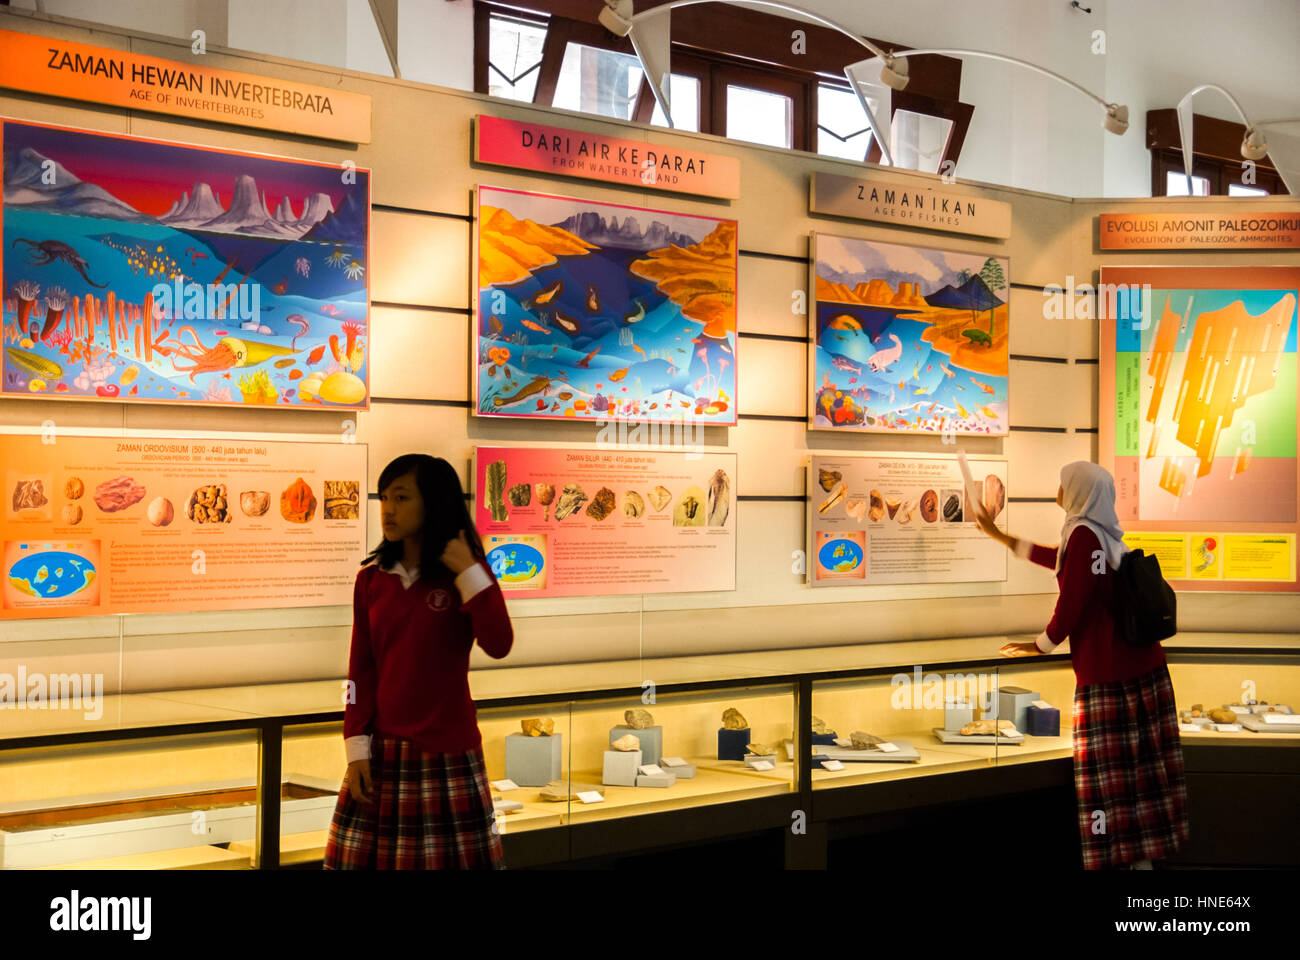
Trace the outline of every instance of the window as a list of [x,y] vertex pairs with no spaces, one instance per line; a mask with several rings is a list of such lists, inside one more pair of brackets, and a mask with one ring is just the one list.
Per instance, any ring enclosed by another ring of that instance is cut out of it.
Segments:
[[1236,183],[1228,183],[1228,196],[1268,196],[1270,191],[1257,187],[1247,186]]
[[1192,188],[1189,193],[1188,180],[1185,174],[1181,172],[1167,171],[1165,196],[1209,196],[1209,180],[1204,177],[1193,176],[1191,180]]
[[896,166],[905,169],[937,173],[944,158],[954,125],[950,119],[899,109],[894,112],[891,125],[891,151]]
[[[675,129],[700,132],[701,81],[695,77],[673,73],[670,77],[669,94]],[[655,126],[667,127],[667,119],[656,101],[650,123]]]
[[788,148],[792,146],[793,105],[790,97],[762,90],[727,84],[727,116],[726,137],[772,146]]
[[523,19],[494,15],[490,18],[488,68],[489,75],[487,91],[490,95],[527,102],[533,101],[546,33],[546,24]]
[[552,106],[626,120],[633,119],[633,112],[641,85],[642,71],[637,56],[613,52],[575,43],[568,43],[555,88]]
[[[1194,114],[1192,143],[1194,196],[1252,197],[1289,194],[1288,189],[1268,157],[1253,163],[1244,161],[1240,154],[1240,147],[1245,131],[1245,125]],[[1171,108],[1147,111],[1147,145],[1152,155],[1152,196],[1189,196],[1176,110]]]
[[[817,94],[817,153],[861,162],[865,158],[872,139],[872,134],[862,105],[852,91],[825,83],[819,83]],[[868,96],[868,101],[874,109],[879,105]]]

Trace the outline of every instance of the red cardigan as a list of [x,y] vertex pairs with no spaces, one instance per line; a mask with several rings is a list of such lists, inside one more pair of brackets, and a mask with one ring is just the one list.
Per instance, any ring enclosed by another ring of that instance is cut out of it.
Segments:
[[[1072,663],[1078,684],[1083,685],[1127,680],[1145,674],[1165,663],[1165,654],[1160,644],[1144,648],[1129,646],[1115,635],[1115,624],[1110,611],[1114,586],[1113,571],[1101,560],[1104,573],[1094,575],[1094,551],[1101,551],[1101,544],[1095,533],[1086,526],[1078,526],[1071,534],[1058,580],[1060,593],[1053,616],[1045,631],[1051,642],[1057,645],[1069,636]],[[1049,569],[1056,569],[1057,549],[1034,544],[1028,559]]]
[[355,687],[355,701],[345,707],[344,738],[375,732],[408,739],[428,753],[467,751],[482,746],[468,680],[469,655],[476,638],[489,657],[504,658],[512,647],[513,633],[503,596],[495,580],[462,604],[453,574],[440,563],[430,580],[418,580],[405,589],[401,577],[372,563],[359,571],[354,586],[354,622],[348,675]]

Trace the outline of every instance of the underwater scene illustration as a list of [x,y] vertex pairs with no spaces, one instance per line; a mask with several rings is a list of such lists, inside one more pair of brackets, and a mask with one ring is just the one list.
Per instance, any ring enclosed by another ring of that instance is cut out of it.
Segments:
[[817,234],[814,238],[814,308],[810,315],[810,337],[814,347],[810,375],[810,421],[813,428],[864,431],[1004,435],[1008,433],[1008,327],[1009,259]]
[[2,253],[0,257],[0,345],[4,393],[129,401],[320,408],[369,406],[369,173],[363,170],[25,123],[0,122],[3,159]]
[[733,221],[585,201],[481,186],[478,193],[477,335],[474,390],[478,415],[736,424],[736,353],[737,223]]

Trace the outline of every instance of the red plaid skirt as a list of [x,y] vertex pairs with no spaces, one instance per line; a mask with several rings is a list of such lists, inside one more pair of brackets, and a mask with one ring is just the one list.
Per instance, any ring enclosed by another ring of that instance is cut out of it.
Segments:
[[1165,664],[1132,680],[1078,686],[1074,698],[1073,731],[1074,775],[1085,869],[1106,869],[1144,859],[1164,859],[1175,853],[1188,836],[1184,767],[1172,684]]
[[448,753],[427,753],[408,740],[375,733],[371,744],[372,803],[363,805],[354,800],[347,782],[342,786],[329,832],[323,864],[326,869],[502,869],[503,859],[500,838],[494,831],[493,805],[481,749]]

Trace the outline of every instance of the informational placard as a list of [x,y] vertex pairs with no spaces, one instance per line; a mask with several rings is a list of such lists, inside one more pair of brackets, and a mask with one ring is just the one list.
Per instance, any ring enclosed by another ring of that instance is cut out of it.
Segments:
[[735,590],[736,454],[683,453],[630,449],[566,449],[480,446],[474,456],[474,517],[490,566],[507,598]]
[[956,456],[880,455],[868,456],[813,456],[809,466],[808,528],[810,536],[807,582],[814,586],[953,583],[1005,581],[1007,549],[978,530],[975,508],[982,506],[1001,529],[1006,523],[1007,462],[1001,458],[969,457],[969,463],[980,504],[972,503]]
[[371,143],[371,97],[333,87],[324,87],[170,60],[137,53],[13,31],[0,31],[0,87],[109,105],[117,108],[163,113],[181,117],[356,143]]
[[368,408],[369,402],[369,172],[354,166],[301,161],[0,119],[0,147],[3,153],[3,200],[0,206],[0,345],[3,395],[123,403],[174,403],[286,409]]
[[1262,209],[1242,210],[1234,206],[1220,208],[1220,212],[1176,213],[1133,213],[1100,214],[1098,220],[1099,249],[1104,250],[1151,249],[1180,250],[1217,250],[1284,249],[1300,248],[1300,212]]
[[875,221],[956,233],[1006,239],[1011,235],[1011,204],[921,184],[914,180],[888,177],[849,177],[821,172],[813,172],[810,187],[810,213]]
[[1300,267],[1109,267],[1102,270],[1100,292],[1099,462],[1115,475],[1118,516],[1129,546],[1157,557],[1166,578],[1178,589],[1203,590],[1295,591],[1297,587],[1296,539],[1300,532],[1300,459],[1300,406],[1297,389],[1297,306],[1300,302]]
[[367,459],[365,445],[170,438],[58,436],[0,435],[0,475],[4,483],[0,527],[4,580],[0,619],[16,619],[350,604],[356,571],[366,552]]
[[740,199],[740,163],[736,158],[644,141],[612,137],[596,133],[481,115],[475,117],[474,161],[536,172],[726,199]]

